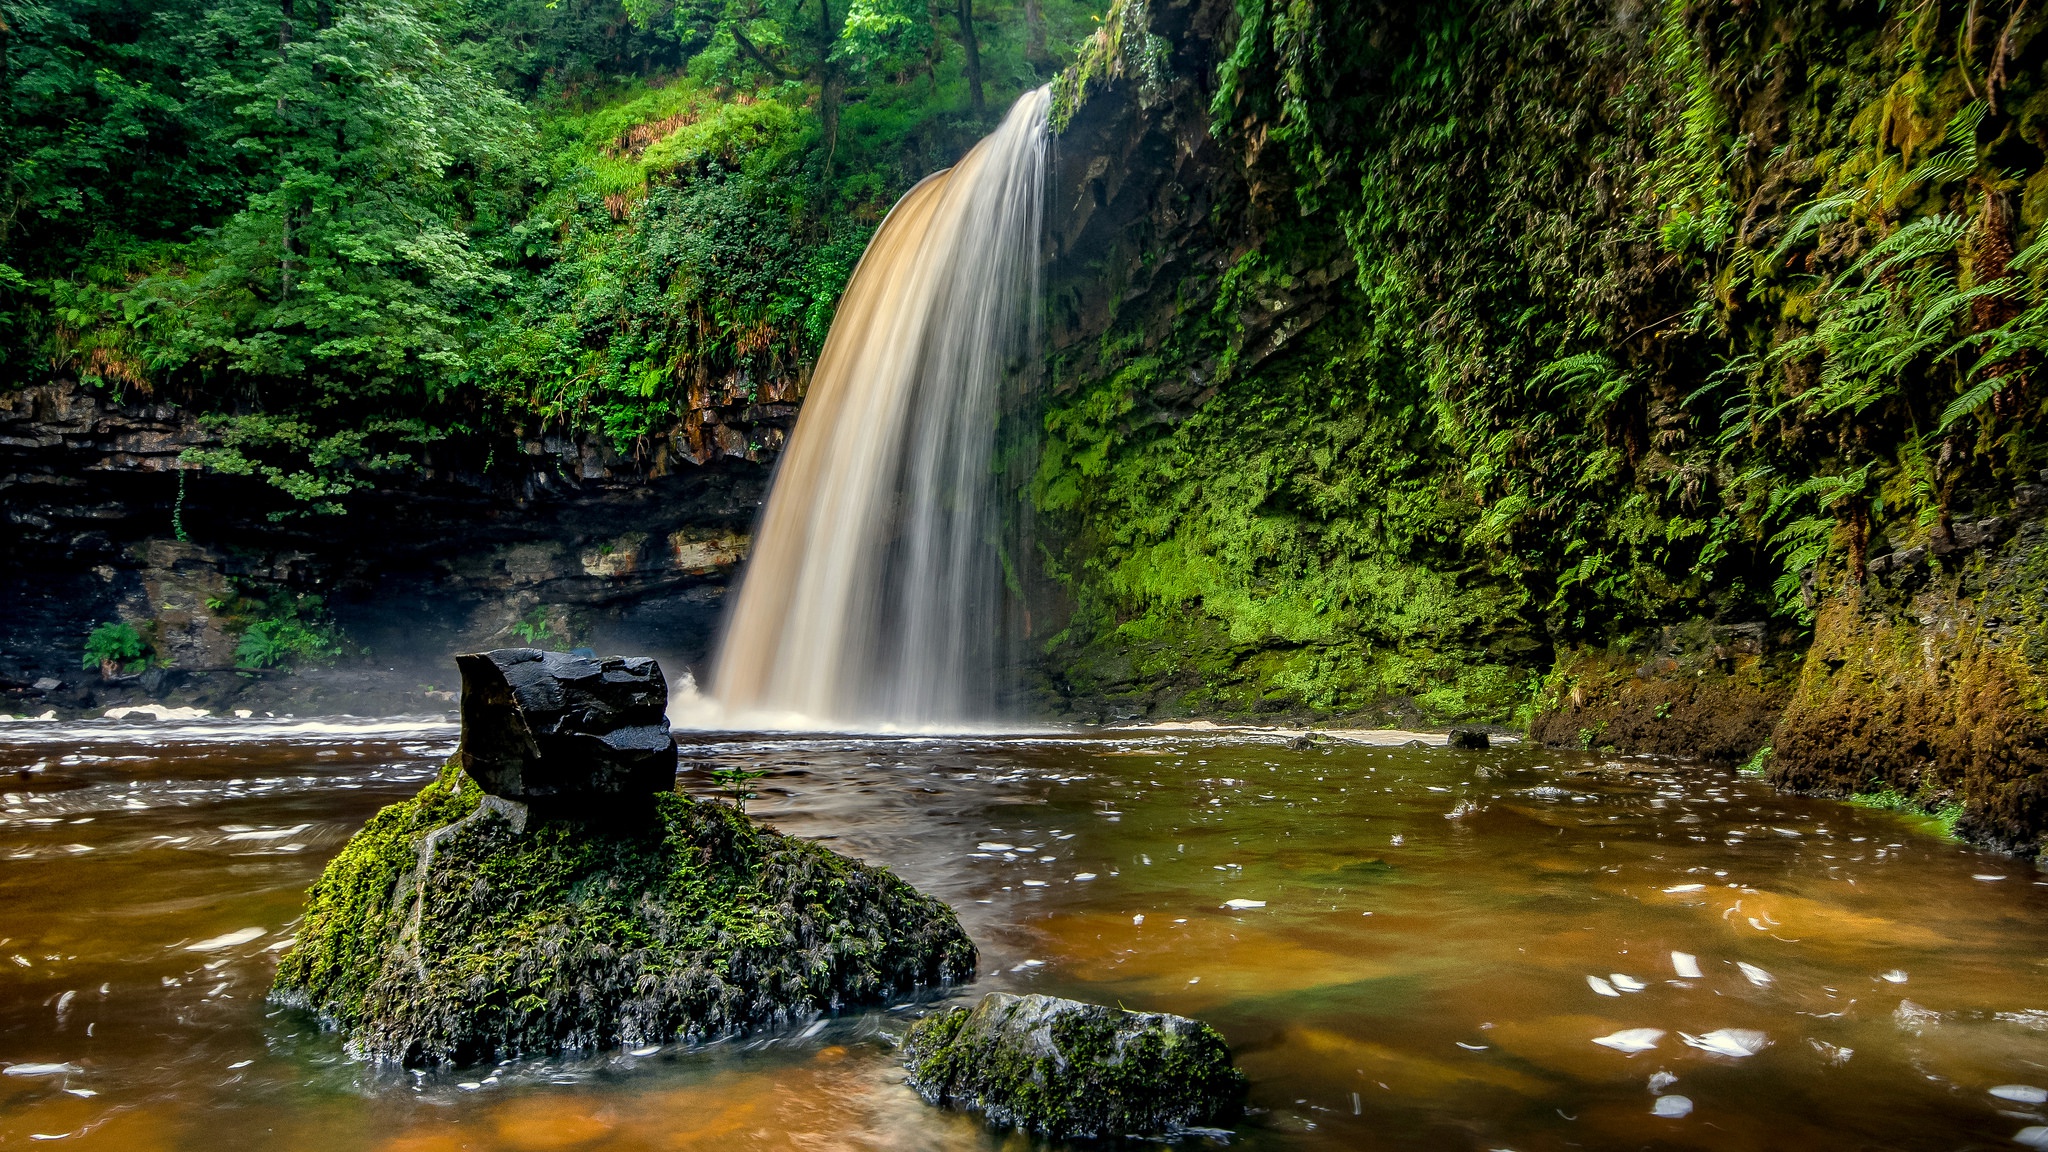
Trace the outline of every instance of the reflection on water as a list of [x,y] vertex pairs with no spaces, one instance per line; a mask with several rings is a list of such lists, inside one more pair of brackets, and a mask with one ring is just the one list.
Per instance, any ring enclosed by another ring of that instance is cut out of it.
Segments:
[[[1009,738],[687,737],[685,784],[708,793],[708,768],[739,762],[771,768],[752,807],[782,828],[890,867],[959,908],[989,975],[961,994],[1027,989],[1199,1015],[1223,1029],[1253,1080],[1253,1115],[1234,1143],[1252,1149],[2003,1146],[2048,1118],[2048,897],[2031,866],[1934,841],[1894,816],[1786,797],[1723,770],[1514,748],[1482,752],[1343,744],[1296,751],[1267,736],[1157,732]],[[0,741],[0,1146],[54,1139],[108,1149],[1028,1149],[1033,1143],[924,1106],[902,1086],[890,1044],[927,1004],[890,1005],[772,1037],[424,1074],[364,1068],[304,1018],[262,1001],[306,885],[366,815],[418,788],[452,749],[455,730],[443,722],[278,723],[8,724]]]

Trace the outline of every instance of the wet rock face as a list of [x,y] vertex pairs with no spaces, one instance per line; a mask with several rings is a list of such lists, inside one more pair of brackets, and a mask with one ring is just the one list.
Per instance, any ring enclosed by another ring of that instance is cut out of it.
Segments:
[[456,657],[463,679],[461,706],[462,738],[457,761],[486,793],[522,803],[646,797],[673,789],[677,753],[666,719],[667,687],[658,662],[645,656],[591,658],[519,647]]
[[1247,1084],[1219,1034],[1201,1022],[1169,1014],[1135,1012],[1040,995],[1016,996],[992,992],[977,1005],[927,1017],[910,1030],[905,1049],[911,1087],[930,1103],[981,1111],[993,1125],[1026,1129],[1055,1139],[1170,1135],[1231,1124],[1240,1115]]
[[1959,837],[2026,857],[2048,854],[2048,608],[2048,517],[2025,520],[1991,516],[1929,533],[1926,540],[1872,561],[1866,582],[1826,590],[1800,675],[1772,739],[1769,778],[1782,789],[1833,796],[1891,792],[1921,811],[1950,818]]
[[1760,624],[1693,621],[1601,647],[1590,645],[1560,650],[1554,670],[1538,698],[1538,709],[1528,732],[1533,741],[1548,746],[1687,756],[1740,764],[1768,744],[1804,660],[1797,635]]

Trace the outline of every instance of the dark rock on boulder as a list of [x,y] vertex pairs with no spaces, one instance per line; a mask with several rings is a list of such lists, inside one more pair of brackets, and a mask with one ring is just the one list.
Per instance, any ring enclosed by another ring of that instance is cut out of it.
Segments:
[[910,1031],[905,1048],[910,1085],[931,1104],[980,1110],[993,1125],[1020,1128],[1056,1139],[1131,1136],[1169,1136],[1194,1129],[1229,1125],[1240,1116],[1247,1084],[1220,1035],[1203,1023],[1175,1015],[1130,1011],[1039,995],[1018,996],[992,993],[971,1010],[961,1007],[920,1020]]
[[646,657],[588,657],[523,648],[457,656],[463,679],[461,706],[463,734],[457,757],[464,770],[489,794],[521,802],[570,802],[608,797],[648,796],[673,789],[677,758],[665,713],[668,692],[659,663]]
[[1449,731],[1447,739],[1448,746],[1455,749],[1483,750],[1490,748],[1490,736],[1484,729],[1473,727],[1456,727]]

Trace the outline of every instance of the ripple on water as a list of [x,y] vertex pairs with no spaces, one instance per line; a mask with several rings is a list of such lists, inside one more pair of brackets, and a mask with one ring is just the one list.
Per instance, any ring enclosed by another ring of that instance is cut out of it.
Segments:
[[[2048,1102],[2031,1094],[2048,1020],[2044,899],[2004,864],[1913,834],[1898,817],[1780,796],[1724,770],[1508,748],[1480,754],[1338,742],[1302,755],[1264,733],[1184,732],[908,739],[687,734],[685,788],[703,789],[710,768],[741,762],[770,771],[754,810],[787,829],[879,862],[953,903],[982,949],[984,978],[956,995],[1028,989],[1201,1015],[1225,1030],[1254,1078],[1254,1148],[1442,1147],[1447,1130],[1487,1147],[1699,1141],[1730,1147],[2002,1144]],[[661,1046],[413,1079],[353,1066],[311,1022],[263,1005],[262,993],[317,869],[375,807],[416,790],[449,751],[452,725],[295,722],[0,729],[0,770],[14,769],[0,812],[0,1064],[74,1066],[78,1072],[0,1075],[0,1144],[42,1135],[104,1148],[849,1148],[912,1152],[999,1147],[973,1119],[929,1110],[901,1085],[888,1040],[947,992],[732,1045]]]

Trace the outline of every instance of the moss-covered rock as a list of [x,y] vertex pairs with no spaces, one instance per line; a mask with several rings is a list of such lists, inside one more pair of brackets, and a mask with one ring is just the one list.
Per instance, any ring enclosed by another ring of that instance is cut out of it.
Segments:
[[1767,744],[1801,670],[1800,638],[1762,623],[1723,625],[1694,621],[1618,641],[1604,648],[1583,647],[1563,652],[1540,693],[1529,731],[1533,740],[1552,747],[1609,748],[1619,752],[1682,755],[1730,762],[1748,759]]
[[530,819],[522,806],[485,794],[452,765],[415,797],[380,811],[349,842],[312,888],[297,943],[280,964],[273,994],[278,1001],[316,1011],[360,1056],[413,1064],[476,1062],[515,1054],[711,1038],[778,1024],[972,977],[977,953],[950,909],[882,870],[762,827],[731,807],[666,792],[633,815],[605,823]]
[[1839,571],[1817,615],[1813,645],[1772,744],[1770,778],[1783,788],[1826,795],[1882,797],[1885,804],[1944,816],[1960,838],[2031,857],[2048,846],[2048,520],[2005,524],[2007,538],[1964,549],[1944,540],[1937,527],[1927,544],[1914,544],[1872,559],[1866,581]]
[[958,1008],[922,1019],[911,1029],[905,1045],[911,1086],[932,1104],[979,1110],[995,1125],[1021,1128],[1057,1139],[1114,1136],[1159,1136],[1233,1122],[1240,1115],[1247,1084],[1220,1035],[1203,1023],[1176,1015],[1134,1012],[1040,995],[1018,996],[993,993],[972,1009]]

